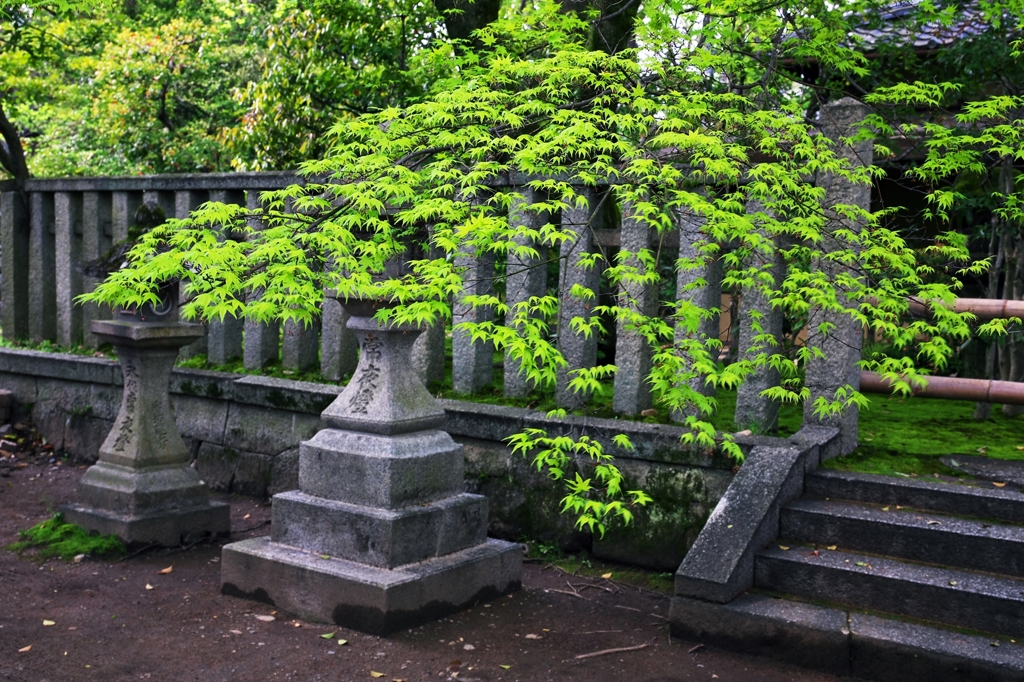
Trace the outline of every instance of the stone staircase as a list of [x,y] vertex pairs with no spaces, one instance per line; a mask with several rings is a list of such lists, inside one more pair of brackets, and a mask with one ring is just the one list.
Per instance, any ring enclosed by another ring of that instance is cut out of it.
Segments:
[[755,588],[814,602],[824,602],[1024,640],[1024,495],[1014,491],[913,480],[894,482],[883,477],[820,470],[805,477],[805,495],[782,509],[779,539],[755,559]]
[[805,472],[802,493],[779,507],[777,539],[753,555],[753,587],[731,599],[725,593],[688,587],[673,600],[673,632],[732,649],[783,659],[809,667],[869,680],[988,681],[1024,680],[1024,493],[981,482],[975,487],[927,480],[893,478],[819,469]]

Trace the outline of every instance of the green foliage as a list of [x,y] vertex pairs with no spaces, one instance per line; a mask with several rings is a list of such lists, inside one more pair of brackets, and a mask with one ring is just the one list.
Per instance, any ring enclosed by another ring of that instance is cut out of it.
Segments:
[[58,557],[67,560],[71,559],[80,554],[103,556],[122,556],[126,551],[124,544],[120,539],[112,535],[103,536],[91,534],[79,526],[64,522],[62,514],[57,513],[51,518],[26,530],[18,531],[19,541],[8,545],[7,549],[21,553],[31,549],[36,549],[40,558]]
[[[554,481],[563,481],[568,494],[562,499],[563,511],[576,515],[578,528],[598,533],[603,538],[608,523],[615,518],[627,526],[632,520],[633,514],[629,507],[633,505],[646,505],[652,499],[641,490],[623,491],[622,486],[623,478],[618,468],[611,463],[613,458],[604,453],[601,443],[585,435],[576,439],[566,436],[549,437],[543,429],[529,428],[507,439],[514,453],[533,456],[533,465],[540,471],[546,471]],[[617,447],[629,450],[634,449],[625,435],[619,434],[613,441]],[[587,479],[580,474],[580,469],[587,471]]]
[[[847,9],[811,2],[768,13],[738,1],[711,3],[700,16],[669,1],[651,4],[636,25],[637,49],[610,54],[587,50],[591,24],[547,1],[532,11],[494,23],[476,34],[482,49],[455,58],[450,77],[420,101],[336,121],[327,155],[303,166],[307,184],[265,194],[259,210],[207,203],[185,221],[172,221],[145,234],[129,255],[129,263],[83,299],[126,307],[154,301],[161,282],[182,279],[189,299],[182,314],[211,320],[228,315],[307,322],[317,315],[326,288],[345,296],[386,298],[395,305],[379,314],[382,320],[423,323],[451,317],[450,300],[490,312],[490,321],[457,323],[455,331],[493,345],[519,364],[530,385],[549,390],[566,364],[556,342],[560,333],[598,334],[601,317],[641,336],[656,355],[649,379],[665,411],[689,414],[689,444],[741,457],[738,447],[707,421],[717,404],[693,389],[694,380],[730,390],[759,368],[775,368],[784,379],[769,395],[792,405],[808,398],[801,370],[820,351],[807,346],[790,351],[768,333],[759,333],[735,362],[718,365],[718,341],[698,336],[699,321],[712,313],[685,301],[662,301],[666,316],[644,314],[634,298],[642,287],[661,288],[660,255],[646,248],[588,262],[620,296],[592,308],[596,318],[578,317],[559,330],[558,301],[573,297],[592,304],[597,293],[578,286],[510,306],[499,285],[491,295],[464,296],[467,258],[559,258],[563,247],[593,225],[546,220],[528,229],[513,217],[527,211],[548,217],[586,206],[588,193],[620,207],[624,217],[660,235],[676,229],[682,218],[702,223],[698,256],[679,259],[678,268],[697,268],[714,257],[724,260],[726,289],[757,291],[796,320],[813,312],[847,317],[891,341],[895,355],[866,358],[862,365],[894,380],[901,392],[947,362],[959,340],[970,336],[969,318],[940,307],[932,318],[908,320],[909,298],[949,303],[960,285],[957,277],[983,271],[984,263],[970,263],[964,237],[949,230],[927,244],[911,244],[879,214],[852,204],[826,204],[821,179],[867,186],[881,171],[853,164],[803,116],[804,96],[777,64],[813,57],[837,74],[864,75],[865,60],[839,39],[849,30]],[[631,519],[630,504],[643,504],[643,493],[621,491],[621,477],[594,440],[527,431],[512,438],[513,447],[567,486],[564,506],[583,526],[602,532],[606,523]],[[814,403],[815,414],[829,416],[865,400],[850,385]],[[571,375],[575,390],[594,390],[618,369],[609,363]],[[387,278],[382,275],[393,261],[408,261],[405,275]],[[408,249],[429,242],[431,257],[411,258]],[[544,199],[522,209],[525,186]],[[788,266],[783,277],[772,270],[778,258]],[[829,334],[833,323],[822,323],[811,334]],[[225,230],[241,238],[220,240]]]

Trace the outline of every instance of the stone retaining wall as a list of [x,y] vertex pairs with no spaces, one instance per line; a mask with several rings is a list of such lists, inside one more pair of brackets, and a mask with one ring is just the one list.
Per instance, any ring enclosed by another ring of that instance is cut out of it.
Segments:
[[[678,442],[683,429],[671,426],[579,417],[554,422],[536,411],[450,400],[441,401],[448,414],[447,430],[465,447],[467,491],[482,493],[490,499],[490,534],[515,540],[526,537],[568,549],[590,547],[598,557],[669,571],[675,569],[732,479],[731,462],[718,454],[685,448]],[[171,390],[177,425],[202,476],[213,488],[259,498],[297,487],[298,445],[321,429],[319,414],[341,390],[338,386],[179,368],[171,374]],[[31,418],[59,455],[65,453],[77,462],[92,462],[120,406],[122,377],[118,363],[106,359],[4,348],[0,352],[0,388],[13,392],[15,418]],[[655,501],[638,512],[635,527],[611,531],[602,539],[574,531],[570,520],[559,513],[562,487],[532,468],[530,460],[511,453],[502,440],[525,427],[539,427],[555,433],[587,434],[604,442],[626,477],[628,488],[642,487]],[[637,449],[624,452],[610,445],[616,433],[627,433]],[[746,451],[765,440],[786,442],[780,439],[738,437]]]

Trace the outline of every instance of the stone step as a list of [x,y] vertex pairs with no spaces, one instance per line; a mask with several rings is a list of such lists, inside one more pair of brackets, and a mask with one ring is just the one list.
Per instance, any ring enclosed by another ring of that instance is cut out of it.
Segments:
[[997,488],[986,482],[977,486],[955,484],[909,478],[903,478],[820,469],[805,477],[805,497],[848,500],[883,505],[897,505],[923,510],[1024,524],[1024,494],[1015,490]]
[[784,508],[780,516],[780,537],[790,541],[828,546],[927,563],[1015,576],[1024,576],[1024,528],[1016,526],[907,510],[899,510],[854,502],[833,500],[799,499]]
[[725,605],[679,596],[671,601],[670,620],[673,635],[726,648],[730,650],[780,659],[836,674],[883,682],[905,682],[912,679],[940,682],[1024,681],[1024,646],[975,634],[966,634],[928,625],[878,617],[837,608],[808,604],[761,594],[747,593]]
[[777,542],[759,554],[755,561],[755,586],[786,594],[878,611],[1024,639],[1024,581],[999,576],[898,561],[881,557],[795,545],[784,551]]

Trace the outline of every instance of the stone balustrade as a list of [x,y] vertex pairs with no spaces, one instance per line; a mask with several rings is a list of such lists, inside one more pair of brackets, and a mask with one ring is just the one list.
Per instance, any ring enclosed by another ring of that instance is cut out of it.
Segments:
[[[87,331],[92,321],[108,315],[97,306],[77,306],[73,300],[97,282],[81,272],[80,263],[96,259],[127,237],[141,206],[160,209],[166,217],[184,217],[209,199],[257,208],[261,191],[277,189],[302,180],[292,173],[227,173],[221,174],[29,180],[24,195],[16,193],[10,183],[0,183],[0,268],[2,272],[0,325],[5,340],[51,341],[61,346],[97,345],[98,340]],[[505,299],[511,306],[558,289],[563,300],[553,330],[568,366],[558,373],[556,403],[567,408],[582,408],[590,396],[569,391],[570,370],[594,366],[598,361],[598,338],[578,333],[569,326],[572,318],[589,318],[591,308],[603,298],[648,315],[656,312],[661,292],[654,287],[625,284],[616,290],[602,291],[598,271],[584,267],[583,254],[599,251],[609,263],[617,250],[656,249],[662,265],[670,267],[679,257],[696,256],[695,244],[705,241],[699,219],[679,214],[676,229],[658,234],[635,216],[627,203],[611,211],[609,187],[577,188],[589,201],[557,216],[544,216],[513,204],[509,218],[532,228],[552,219],[580,236],[553,249],[538,248],[536,257],[524,258],[511,254],[503,265],[491,256],[465,252],[456,259],[465,269],[466,295],[490,293],[496,273],[504,266]],[[278,360],[285,369],[300,372],[318,369],[325,380],[340,381],[355,368],[357,348],[345,327],[346,316],[337,300],[326,297],[320,321],[311,326],[231,320],[208,322],[206,338],[182,351],[186,354],[205,353],[214,366],[242,357],[245,368],[256,370]],[[637,415],[654,406],[646,378],[651,365],[651,347],[631,326],[606,320],[601,363],[616,363],[613,409],[621,415]],[[484,391],[522,399],[534,389],[515,359],[496,364],[491,346],[473,342],[467,334],[456,331],[452,337],[452,385],[458,393],[470,394]],[[762,432],[773,430],[776,408],[762,394],[779,379],[768,371],[754,375],[740,391],[736,426]],[[720,258],[670,277],[684,299],[715,307],[719,300],[722,267]],[[758,320],[758,328],[782,336],[782,312],[752,291],[745,293],[729,334],[738,335],[741,343],[753,337],[751,320]],[[856,375],[856,352],[839,352],[833,360],[818,361],[810,374],[815,396],[828,395]],[[439,327],[424,335],[412,354],[413,364],[424,381],[437,381],[445,366],[445,336]],[[824,127],[836,135],[847,134],[847,127],[860,113],[858,104],[845,100],[827,106],[830,123]],[[828,187],[830,200],[850,199],[868,209],[868,191],[845,187],[836,178],[820,178]],[[457,296],[452,302],[454,323],[485,321],[492,312],[469,307]],[[524,202],[544,200],[525,185],[528,178],[509,176],[497,184],[521,188]],[[854,347],[847,338],[813,340],[829,351]],[[843,449],[855,446],[856,417],[850,416],[841,427],[850,432]],[[568,294],[575,283],[595,292],[596,298],[588,301]],[[844,154],[858,162],[870,163],[870,150],[851,148]],[[706,338],[720,332],[716,320],[695,332]],[[495,386],[495,368],[504,366],[502,385]],[[781,279],[782,259],[771,269]],[[819,423],[810,411],[804,421]],[[747,210],[755,215],[761,208],[752,204]],[[605,224],[615,214],[620,224]]]

